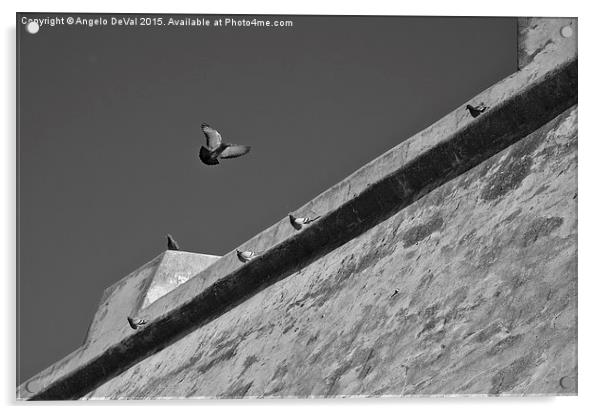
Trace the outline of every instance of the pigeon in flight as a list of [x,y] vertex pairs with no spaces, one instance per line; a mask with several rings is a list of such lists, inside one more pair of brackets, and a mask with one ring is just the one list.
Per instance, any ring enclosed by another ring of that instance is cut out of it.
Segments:
[[477,117],[488,109],[483,103],[480,104],[476,106],[473,106],[469,104],[465,107],[470,113],[473,118]]
[[128,322],[131,328],[135,330],[137,329],[143,325],[147,324],[147,322],[145,319],[141,319],[137,318],[127,317]]
[[211,165],[219,164],[219,159],[224,159],[240,157],[248,153],[252,147],[249,146],[224,143],[219,132],[204,122],[201,126],[201,128],[206,138],[207,146],[202,146],[199,153],[199,157],[204,164]]
[[241,251],[237,249],[236,248],[236,253],[238,258],[241,262],[245,263],[257,257],[258,253],[251,251]]
[[167,246],[168,250],[180,250],[179,246],[175,239],[169,234],[167,234]]
[[306,217],[300,217],[296,218],[292,213],[288,213],[288,215],[291,225],[297,230],[301,230],[301,228],[305,225],[309,224],[314,221],[320,218],[322,216],[317,216],[312,218]]

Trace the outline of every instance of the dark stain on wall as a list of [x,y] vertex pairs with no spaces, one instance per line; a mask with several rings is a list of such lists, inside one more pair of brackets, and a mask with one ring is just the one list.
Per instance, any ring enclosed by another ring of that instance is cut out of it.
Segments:
[[224,398],[240,398],[244,397],[252,386],[254,382],[243,383],[239,381],[235,383],[223,393],[218,396]]
[[496,373],[491,380],[491,387],[489,391],[490,394],[499,394],[511,390],[512,388],[530,375],[530,371],[537,359],[535,355],[529,354],[516,360],[506,367]]
[[258,358],[254,355],[253,355],[246,358],[243,364],[243,369],[240,375],[242,376],[252,365],[258,361]]
[[273,375],[271,379],[272,382],[277,381],[282,381],[288,372],[288,368],[286,364],[287,363],[281,363],[277,368]]
[[523,209],[519,208],[513,212],[506,217],[499,223],[495,226],[502,224],[500,225],[506,225],[510,223],[521,214],[522,210]]
[[462,246],[465,244],[466,244],[472,240],[476,234],[476,229],[474,229],[464,235],[458,242],[458,246]]
[[523,237],[522,242],[523,247],[529,246],[537,241],[540,237],[544,237],[549,235],[556,229],[561,226],[563,222],[563,218],[559,217],[539,217],[530,224]]
[[495,324],[490,325],[479,332],[474,338],[477,342],[482,343],[487,341],[492,337],[501,331],[501,327],[499,323],[493,323]]
[[220,362],[228,360],[234,357],[237,353],[238,343],[225,349],[221,349],[217,356],[214,357],[205,363],[200,365],[196,365],[195,369],[196,369],[197,373],[201,374],[206,372],[210,370],[214,366]]
[[317,334],[313,335],[308,339],[308,340],[306,344],[306,346],[307,346],[313,343],[318,339],[319,335]]
[[352,361],[346,361],[337,367],[334,371],[326,380],[328,386],[328,390],[325,394],[326,396],[333,395],[337,384],[342,375],[349,370],[352,366]]
[[423,240],[429,236],[433,233],[439,230],[443,227],[443,220],[440,216],[435,216],[430,219],[425,223],[417,225],[411,228],[404,234],[403,239],[403,244],[405,248],[414,245]]
[[527,156],[519,158],[513,158],[510,154],[505,161],[488,181],[481,193],[481,198],[487,201],[491,201],[495,200],[520,186],[522,182],[529,174],[533,160]]
[[430,270],[426,272],[426,273],[420,280],[420,281],[416,289],[418,290],[427,289],[430,285],[434,279],[434,275],[432,271]]
[[496,343],[487,353],[488,356],[496,355],[502,352],[511,347],[519,341],[522,337],[522,335],[512,335],[505,338]]

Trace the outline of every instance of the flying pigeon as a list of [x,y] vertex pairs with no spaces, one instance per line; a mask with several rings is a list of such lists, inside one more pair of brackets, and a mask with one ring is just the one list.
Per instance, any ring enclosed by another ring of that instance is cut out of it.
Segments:
[[219,159],[224,159],[240,157],[246,154],[250,151],[251,147],[244,145],[237,145],[223,142],[219,132],[204,122],[201,126],[201,128],[207,140],[207,147],[203,146],[200,148],[199,157],[204,164],[213,165],[219,164]]
[[476,106],[473,106],[469,104],[465,107],[470,113],[473,118],[474,118],[478,117],[481,113],[485,112],[488,108],[482,103]]
[[291,224],[296,230],[300,230],[303,226],[309,224],[314,221],[320,218],[322,216],[317,216],[312,218],[306,217],[300,217],[296,218],[292,213],[288,213],[288,216]]
[[180,250],[179,246],[175,239],[169,234],[167,234],[167,246],[168,250]]
[[237,249],[236,248],[236,253],[238,258],[241,262],[245,263],[257,257],[258,253],[251,251],[241,251]]
[[141,319],[137,318],[127,317],[128,322],[132,329],[136,330],[137,329],[143,325],[147,324],[147,322],[145,319]]

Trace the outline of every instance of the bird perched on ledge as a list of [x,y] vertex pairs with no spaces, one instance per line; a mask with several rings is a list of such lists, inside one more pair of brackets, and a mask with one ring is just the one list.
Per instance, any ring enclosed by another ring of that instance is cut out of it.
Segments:
[[473,118],[477,117],[488,109],[483,103],[480,104],[476,106],[473,106],[470,104],[467,105],[466,108],[470,113]]
[[127,317],[128,322],[131,328],[135,330],[144,325],[148,323],[147,322],[145,319],[141,319],[137,318]]
[[305,225],[307,225],[314,221],[319,219],[322,216],[317,216],[312,218],[306,217],[300,217],[296,218],[292,213],[288,213],[288,215],[291,225],[297,230],[301,230],[301,228]]
[[167,234],[167,246],[168,250],[176,250],[176,251],[180,250],[179,246],[175,239],[169,234]]
[[204,164],[211,165],[219,164],[219,159],[224,159],[240,157],[248,153],[252,147],[249,146],[224,143],[219,132],[204,122],[200,127],[206,138],[206,143],[207,147],[202,146],[199,153],[199,157]]
[[241,262],[245,263],[255,258],[259,255],[257,252],[249,251],[241,251],[237,249],[236,248],[236,253],[238,258]]

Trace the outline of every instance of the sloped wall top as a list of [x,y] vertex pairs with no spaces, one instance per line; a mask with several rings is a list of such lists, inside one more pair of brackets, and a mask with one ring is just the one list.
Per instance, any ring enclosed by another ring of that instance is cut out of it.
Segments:
[[219,259],[220,256],[209,255],[192,253],[180,251],[166,251],[163,255],[161,262],[156,270],[151,283],[145,294],[142,309],[147,307],[161,297],[170,292],[196,275]]

